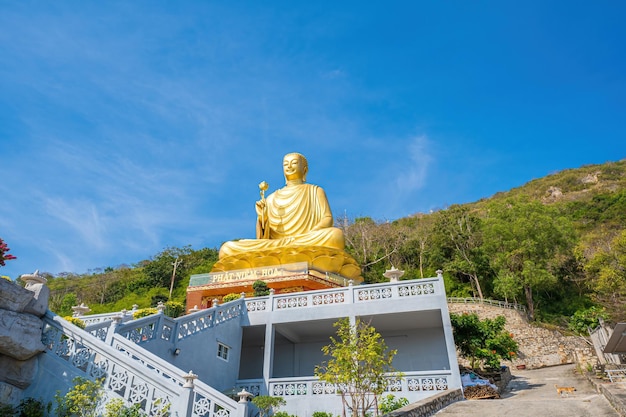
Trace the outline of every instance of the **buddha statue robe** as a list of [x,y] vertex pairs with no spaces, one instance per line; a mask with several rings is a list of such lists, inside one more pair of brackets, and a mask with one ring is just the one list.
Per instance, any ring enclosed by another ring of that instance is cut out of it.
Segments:
[[337,249],[343,251],[345,247],[343,232],[339,229],[332,226],[332,214],[324,191],[320,186],[304,183],[299,184],[290,184],[276,191],[267,197],[263,214],[257,209],[259,216],[257,230],[257,239],[245,239],[227,242],[220,249],[220,259],[242,253],[282,248],[313,247],[317,246]]

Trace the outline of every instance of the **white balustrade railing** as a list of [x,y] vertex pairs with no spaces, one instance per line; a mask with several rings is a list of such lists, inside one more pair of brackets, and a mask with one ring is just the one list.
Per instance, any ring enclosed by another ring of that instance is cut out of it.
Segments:
[[167,341],[171,340],[172,329],[175,325],[175,321],[161,313],[156,313],[127,323],[118,325],[116,329],[116,333],[137,344],[160,338]]
[[238,299],[212,308],[199,311],[176,319],[176,327],[175,331],[177,339],[180,340],[202,331],[206,329],[211,328],[224,322],[240,317],[243,312],[243,299]]
[[250,379],[246,380],[242,380],[238,381],[235,385],[235,389],[239,392],[239,391],[244,390],[256,396],[263,394],[264,380],[262,379]]
[[186,338],[200,332],[241,316],[243,311],[243,300],[239,299],[228,303],[207,309],[205,309],[174,319],[159,313],[148,316],[122,324],[117,327],[116,332],[135,343],[139,344],[157,339],[172,342]]
[[86,326],[92,325],[105,322],[110,322],[116,317],[121,317],[121,321],[125,322],[133,319],[133,311],[122,310],[121,312],[103,313],[99,314],[75,316],[84,322]]
[[360,303],[393,299],[402,300],[408,297],[445,296],[442,286],[438,284],[439,278],[425,278],[427,279],[410,280],[391,283],[372,284],[320,290],[303,292],[291,294],[281,294],[245,299],[248,313],[284,310],[299,308],[306,308],[345,304]]
[[511,309],[526,312],[526,307],[523,305],[515,303],[509,303],[504,301],[488,299],[482,299],[474,297],[448,297],[447,299],[448,303],[465,304],[481,304],[488,305],[505,309]]
[[[446,370],[439,371],[415,371],[402,373],[401,378],[390,376],[387,392],[395,395],[402,394],[406,395],[420,392],[431,393],[448,390],[450,384],[451,372]],[[270,378],[268,395],[273,396],[291,397],[306,396],[335,395],[339,393],[340,385],[328,383],[315,377],[296,377],[292,378]],[[255,379],[251,380],[239,380],[236,385],[236,389],[243,389],[256,395],[262,392],[263,380]]]
[[192,417],[237,417],[237,403],[203,383],[198,382],[191,388],[194,394],[185,398],[185,372],[141,348],[131,341],[118,334],[113,336],[113,346],[109,346],[93,335],[69,323],[49,311],[44,318],[44,325],[42,341],[46,347],[46,352],[65,362],[77,372],[90,379],[102,379],[105,390],[110,397],[121,397],[129,404],[141,404],[141,408],[149,415],[153,415],[169,406],[181,416],[187,416],[187,409],[192,409]]
[[84,330],[90,333],[90,334],[103,341],[105,341],[107,337],[109,330],[111,326],[111,321],[102,321],[86,326]]

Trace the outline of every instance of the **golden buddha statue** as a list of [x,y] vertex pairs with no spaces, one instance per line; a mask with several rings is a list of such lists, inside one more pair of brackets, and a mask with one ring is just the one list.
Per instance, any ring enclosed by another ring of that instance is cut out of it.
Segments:
[[328,272],[339,273],[349,278],[360,278],[360,268],[352,258],[344,252],[345,244],[342,230],[333,226],[333,216],[325,193],[322,188],[305,182],[308,171],[308,163],[305,157],[298,153],[288,153],[283,159],[283,169],[286,185],[265,198],[263,194],[268,184],[260,183],[261,199],[256,202],[257,223],[256,230],[256,239],[243,239],[224,243],[220,249],[219,259],[212,271],[222,271],[306,261],[312,266]]
[[267,197],[256,202],[257,222],[257,239],[244,239],[237,241],[226,242],[220,249],[220,258],[254,250],[259,250],[282,247],[311,246],[319,246],[345,250],[343,233],[340,229],[333,227],[333,219],[331,211],[325,192],[321,187],[305,183],[306,176],[308,171],[308,163],[304,156],[298,153],[290,153],[283,158],[283,169],[287,185]]

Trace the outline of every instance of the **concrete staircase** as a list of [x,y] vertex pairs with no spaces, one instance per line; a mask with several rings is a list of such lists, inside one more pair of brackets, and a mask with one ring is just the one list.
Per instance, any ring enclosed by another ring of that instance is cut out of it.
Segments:
[[167,408],[172,415],[192,417],[242,417],[247,415],[247,403],[239,403],[199,380],[192,371],[187,372],[171,364],[145,349],[142,344],[156,340],[168,344],[201,331],[209,330],[237,316],[234,312],[239,311],[244,301],[228,306],[220,306],[186,316],[181,320],[174,320],[159,314],[122,324],[118,320],[102,321],[83,330],[49,311],[43,317],[43,343],[46,349],[39,357],[39,369],[34,381],[24,392],[24,396],[51,400],[57,391],[65,392],[73,385],[72,381],[77,375],[92,380],[102,379],[107,399],[121,398],[128,404],[139,404],[148,415],[157,415]]

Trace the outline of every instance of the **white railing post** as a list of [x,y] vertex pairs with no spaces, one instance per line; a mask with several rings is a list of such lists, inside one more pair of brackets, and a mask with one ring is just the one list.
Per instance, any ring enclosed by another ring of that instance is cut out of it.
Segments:
[[107,332],[105,342],[108,345],[112,345],[112,340],[118,326],[121,322],[123,318],[121,315],[117,315],[115,316],[114,316],[110,324],[110,326]]
[[275,290],[271,288],[269,290],[269,296],[268,300],[269,306],[269,311],[274,311],[274,300]]
[[237,405],[237,417],[248,417],[249,401],[254,395],[248,392],[244,389],[237,394],[240,398]]
[[183,389],[179,398],[179,402],[177,405],[177,414],[181,417],[191,417],[193,412],[194,390],[194,380],[197,379],[197,375],[190,370],[189,373],[182,376],[184,378],[185,382],[182,387]]
[[347,289],[347,295],[346,300],[347,304],[354,304],[354,291],[353,280],[349,280],[348,286]]

